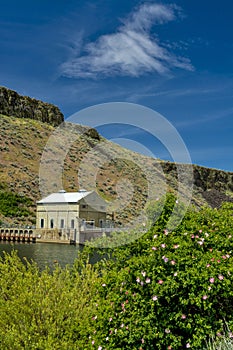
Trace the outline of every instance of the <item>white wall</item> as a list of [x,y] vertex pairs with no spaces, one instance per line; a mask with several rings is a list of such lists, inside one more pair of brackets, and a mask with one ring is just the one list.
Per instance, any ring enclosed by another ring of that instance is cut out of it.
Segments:
[[45,220],[44,221],[44,228],[47,229],[51,228],[51,220],[53,220],[53,228],[58,228],[58,229],[62,228],[61,223],[62,219],[64,223],[64,228],[68,229],[72,228],[72,226],[71,221],[74,220],[74,228],[78,229],[79,226],[77,216],[78,218],[79,212],[79,205],[75,204],[70,204],[66,203],[64,204],[38,204],[37,207],[37,222],[36,226],[37,228],[41,228],[41,219]]

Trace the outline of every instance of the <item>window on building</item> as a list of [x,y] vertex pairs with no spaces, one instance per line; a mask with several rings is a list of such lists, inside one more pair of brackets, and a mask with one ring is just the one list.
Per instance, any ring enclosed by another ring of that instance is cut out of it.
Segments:
[[99,225],[102,229],[104,226],[104,221],[105,220],[101,219],[99,221]]
[[44,219],[41,219],[40,222],[40,228],[44,228]]
[[74,229],[74,219],[72,219],[71,222],[71,228]]
[[85,204],[81,206],[83,208],[81,209],[86,209],[87,208],[87,204],[86,206]]
[[63,229],[64,227],[64,219],[61,219],[60,224],[60,228]]
[[50,228],[53,229],[54,227],[54,220],[52,218],[50,221]]

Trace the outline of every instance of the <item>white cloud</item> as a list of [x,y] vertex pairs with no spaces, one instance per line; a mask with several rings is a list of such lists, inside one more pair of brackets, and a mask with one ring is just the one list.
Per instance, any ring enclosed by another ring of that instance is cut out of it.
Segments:
[[138,9],[131,13],[115,33],[100,36],[96,41],[86,44],[83,49],[82,53],[67,60],[61,67],[61,75],[73,78],[93,78],[119,75],[137,77],[149,72],[156,72],[162,75],[165,74],[175,67],[187,70],[192,70],[193,68],[189,60],[185,58],[176,56],[163,45],[159,42],[158,38],[151,34],[151,30],[152,26],[164,23],[176,19],[178,10],[176,7],[172,6],[157,4],[143,4]]
[[233,108],[227,108],[227,109],[220,111],[216,111],[216,110],[213,112],[202,116],[201,118],[199,117],[194,118],[190,119],[183,120],[176,123],[175,122],[176,127],[181,128],[189,128],[196,125],[197,125],[199,128],[201,124],[208,123],[208,124],[213,123],[218,120],[227,119],[227,118],[232,119],[233,113]]
[[124,23],[127,28],[135,30],[144,31],[148,31],[151,29],[152,25],[158,24],[162,24],[165,22],[170,21],[175,19],[175,12],[174,14],[175,7],[167,6],[169,5],[153,4],[143,4],[137,10],[132,13]]

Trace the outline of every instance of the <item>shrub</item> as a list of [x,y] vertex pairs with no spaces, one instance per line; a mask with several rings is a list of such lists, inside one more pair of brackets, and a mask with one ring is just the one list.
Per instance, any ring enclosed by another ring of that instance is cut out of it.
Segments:
[[24,196],[21,196],[17,194],[10,192],[6,190],[1,190],[0,188],[0,213],[7,217],[21,217],[25,216],[26,217],[31,215],[32,214],[29,209],[33,204],[32,200]]
[[80,349],[87,349],[86,345],[88,342],[89,330],[91,321],[89,315],[95,312],[96,307],[92,300],[96,293],[94,286],[96,282],[97,275],[94,271],[92,266],[88,264],[80,269],[77,262],[74,269],[65,268],[63,269],[58,266],[53,272],[47,269],[41,272],[35,264],[22,263],[14,251],[11,256],[6,254],[0,261],[0,342],[2,350],[16,350],[31,349],[44,350],[65,349],[69,350]]
[[232,233],[233,225],[232,212],[233,208],[232,204],[225,205],[219,210],[204,208],[199,212],[189,211],[180,226],[171,233],[163,229],[166,225],[166,212],[171,210],[172,195],[169,195],[161,216],[161,220],[157,221],[147,234],[130,245],[119,248],[112,252],[114,259],[104,262],[103,275],[99,285],[99,305],[94,322],[94,334],[90,340],[104,349],[180,349],[185,348],[204,349],[207,335],[214,336],[223,331],[225,322],[227,322],[231,330],[233,326],[233,318],[231,311],[233,304],[233,292],[232,288],[233,276],[232,252],[233,246]]

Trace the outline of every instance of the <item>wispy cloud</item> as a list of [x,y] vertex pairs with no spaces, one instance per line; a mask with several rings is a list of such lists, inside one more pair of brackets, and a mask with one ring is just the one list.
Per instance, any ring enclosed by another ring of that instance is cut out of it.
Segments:
[[200,117],[179,121],[175,123],[175,126],[179,128],[188,128],[192,127],[196,125],[197,125],[199,128],[201,124],[208,123],[213,123],[214,121],[221,120],[225,118],[232,118],[233,112],[233,108],[227,108],[227,109],[219,111],[216,111],[210,114],[204,115],[200,118]]
[[[139,93],[138,92],[130,94],[127,99],[128,102],[131,102],[138,103],[145,98],[158,97],[164,97],[169,98],[169,99],[182,97],[187,96],[196,96],[200,95],[201,96],[212,95],[221,91],[222,89],[218,87],[219,88],[202,88],[196,87],[192,88],[172,89],[165,90],[153,92],[154,91],[150,91],[151,87],[149,86],[150,87],[144,89],[145,92]],[[166,102],[167,104],[167,100],[166,98]]]
[[149,72],[156,72],[162,75],[166,74],[173,68],[179,68],[192,71],[193,67],[188,58],[176,56],[163,45],[156,36],[151,33],[151,30],[154,25],[159,25],[174,20],[180,15],[177,7],[169,5],[155,4],[143,4],[132,12],[122,23],[122,25],[117,28],[116,32],[100,36],[96,41],[86,44],[79,55],[74,55],[61,65],[61,75],[72,78],[103,78],[109,76],[117,76],[115,75],[137,77]]

